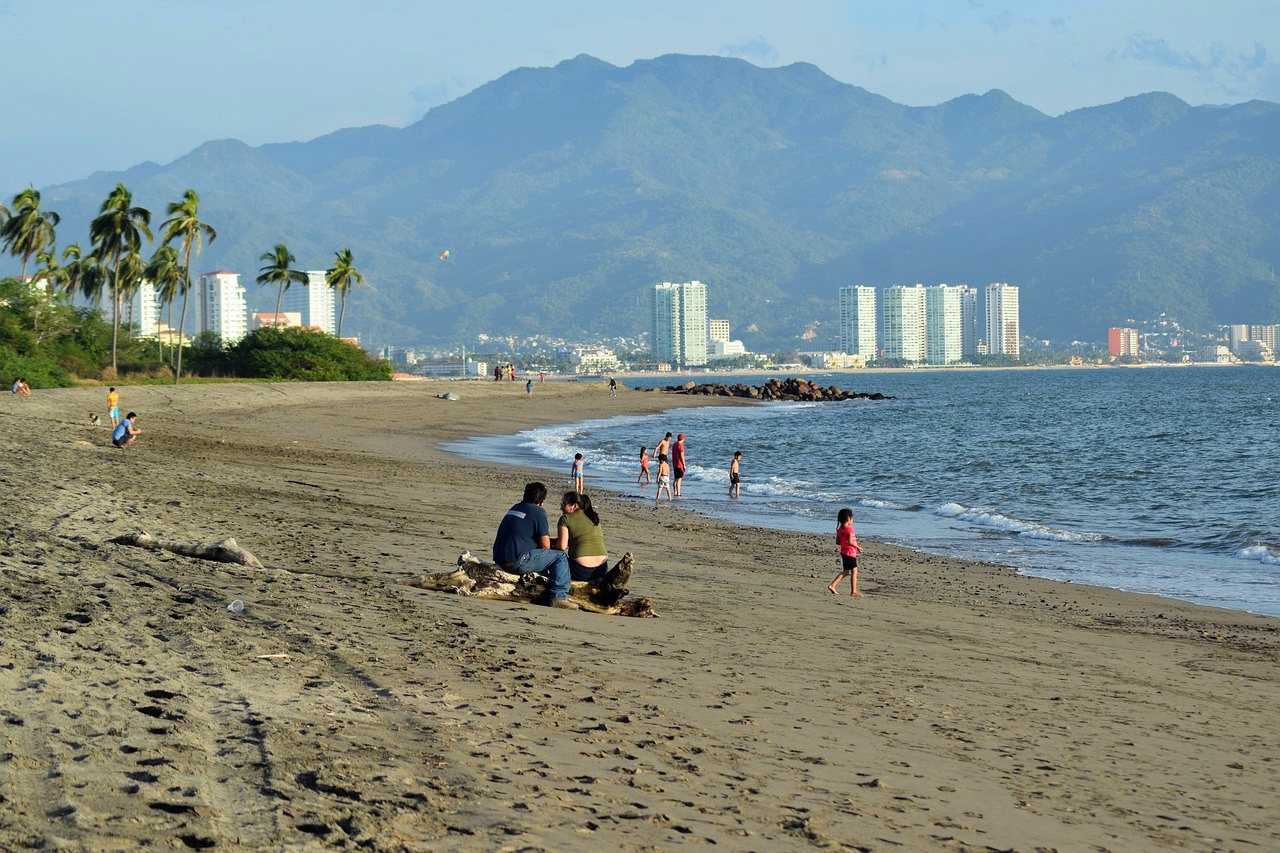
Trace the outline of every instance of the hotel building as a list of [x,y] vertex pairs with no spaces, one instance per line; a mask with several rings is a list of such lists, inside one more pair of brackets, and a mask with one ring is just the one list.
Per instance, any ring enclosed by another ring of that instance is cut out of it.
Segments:
[[864,364],[874,361],[877,354],[877,301],[875,288],[868,286],[846,286],[839,289],[839,322],[841,350],[847,354],[860,356]]
[[883,310],[884,334],[884,354],[887,359],[897,359],[912,363],[923,363],[926,358],[926,309],[925,288],[922,283],[911,286],[894,286],[884,289]]
[[681,366],[701,366],[707,364],[708,346],[708,321],[706,303],[706,285],[696,280],[685,283],[662,283],[654,287],[653,336],[653,351],[655,360],[669,362]]
[[235,344],[248,333],[248,313],[244,287],[239,284],[239,273],[216,271],[200,275],[196,284],[196,321],[197,331],[211,331],[218,335],[224,344]]
[[301,326],[315,328],[330,334],[336,334],[336,302],[334,289],[328,286],[325,280],[326,271],[305,271],[309,282],[304,285],[295,283],[285,291],[282,301],[282,312],[295,312],[301,316]]
[[931,365],[948,365],[960,363],[963,351],[962,342],[962,287],[939,285],[925,288],[925,314],[926,362]]
[[986,332],[989,353],[993,355],[1001,354],[1020,358],[1019,287],[1001,283],[988,284],[985,290]]
[[1119,357],[1124,356],[1135,356],[1139,355],[1140,336],[1137,329],[1114,327],[1108,329],[1108,350],[1111,355]]

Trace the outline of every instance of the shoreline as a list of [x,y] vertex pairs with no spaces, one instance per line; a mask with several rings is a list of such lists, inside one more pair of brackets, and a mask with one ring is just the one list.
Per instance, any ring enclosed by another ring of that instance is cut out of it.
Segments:
[[[481,554],[532,470],[466,460],[439,448],[446,441],[571,420],[721,404],[707,398],[602,393],[588,383],[548,382],[526,400],[522,384],[427,382],[328,385],[124,386],[121,407],[139,412],[140,441],[119,451],[86,421],[104,389],[45,391],[5,406],[0,429],[12,463],[3,473],[11,526],[0,582],[6,753],[0,777],[9,823],[0,828],[0,846],[224,843],[265,847],[366,843],[377,849],[673,847],[693,840],[761,851],[844,844],[983,849],[1277,846],[1280,822],[1272,813],[1280,772],[1257,748],[1280,739],[1280,631],[1275,620],[1161,598],[1022,576],[1010,570],[869,542],[858,601],[822,589],[839,568],[830,537],[732,525],[682,510],[600,501],[611,554],[636,553],[633,594],[652,598],[662,619],[632,620],[470,599],[395,586],[395,578],[446,570],[464,547]],[[107,538],[136,529],[199,543],[231,535],[266,564],[264,571],[103,544]]]

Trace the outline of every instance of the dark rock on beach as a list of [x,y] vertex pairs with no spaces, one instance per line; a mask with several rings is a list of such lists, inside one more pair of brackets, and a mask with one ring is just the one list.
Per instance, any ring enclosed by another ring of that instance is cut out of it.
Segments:
[[743,398],[765,401],[838,401],[854,399],[882,400],[895,398],[878,393],[866,393],[843,390],[833,385],[825,388],[802,378],[790,378],[783,380],[772,378],[759,387],[742,384],[709,383],[699,384],[691,381],[681,385],[667,386],[661,390],[668,393]]

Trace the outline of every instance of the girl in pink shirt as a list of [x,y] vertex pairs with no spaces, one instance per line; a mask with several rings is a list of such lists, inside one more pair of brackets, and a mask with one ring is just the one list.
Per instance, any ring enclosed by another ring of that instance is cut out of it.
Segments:
[[846,576],[851,577],[851,596],[863,597],[857,588],[858,578],[858,569],[857,558],[861,550],[857,540],[853,525],[853,513],[851,508],[839,509],[836,537],[842,561],[842,569],[829,586],[829,590],[833,595],[838,595],[837,585]]

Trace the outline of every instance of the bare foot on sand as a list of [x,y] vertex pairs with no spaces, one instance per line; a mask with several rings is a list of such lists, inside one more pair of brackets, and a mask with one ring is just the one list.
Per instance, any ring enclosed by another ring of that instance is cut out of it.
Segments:
[[857,597],[864,597],[863,594],[855,590],[855,591],[851,592],[851,595]]
[[834,595],[838,595],[839,594],[837,590],[834,586],[835,585],[830,585],[828,588],[830,592]]

